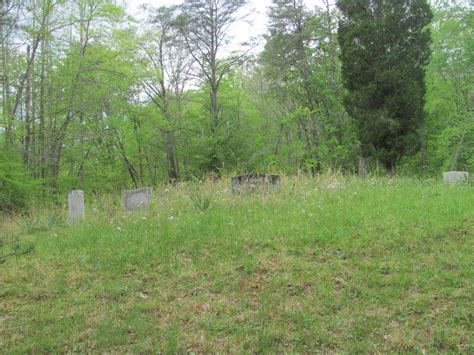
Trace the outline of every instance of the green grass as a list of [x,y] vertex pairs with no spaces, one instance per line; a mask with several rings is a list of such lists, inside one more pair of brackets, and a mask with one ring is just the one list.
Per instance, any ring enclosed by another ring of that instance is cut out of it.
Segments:
[[154,208],[143,214],[124,215],[116,204],[100,202],[88,207],[88,220],[73,226],[49,226],[50,230],[34,229],[22,240],[35,243],[35,250],[26,256],[11,258],[0,266],[0,350],[7,353],[38,352],[202,352],[215,351],[239,353],[254,352],[429,352],[473,353],[473,311],[474,189],[468,186],[448,187],[438,183],[405,179],[359,179],[326,176],[319,179],[292,178],[283,180],[281,190],[274,193],[233,196],[225,182],[156,189]]

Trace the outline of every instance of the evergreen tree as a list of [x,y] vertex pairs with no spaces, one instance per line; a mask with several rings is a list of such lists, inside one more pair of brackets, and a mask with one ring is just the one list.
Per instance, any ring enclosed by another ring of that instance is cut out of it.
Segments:
[[420,147],[420,133],[423,122],[423,110],[425,89],[424,82],[425,73],[424,68],[428,61],[430,53],[430,32],[425,28],[432,18],[432,13],[426,0],[338,0],[337,5],[342,14],[339,25],[338,38],[341,48],[342,73],[347,93],[345,100],[346,109],[357,120],[362,152],[367,157],[374,157],[382,163],[389,174],[394,174],[394,168],[403,156],[416,152]]

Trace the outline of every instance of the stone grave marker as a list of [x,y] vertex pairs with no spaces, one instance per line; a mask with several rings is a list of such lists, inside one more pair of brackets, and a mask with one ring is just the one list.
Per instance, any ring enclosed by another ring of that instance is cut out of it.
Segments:
[[280,175],[264,174],[260,174],[254,173],[252,174],[244,175],[232,177],[231,184],[232,192],[236,193],[259,190],[265,190],[271,188],[278,188],[280,185]]
[[132,190],[124,191],[123,194],[123,203],[124,207],[127,212],[131,212],[140,210],[144,210],[148,208],[151,202],[153,191],[152,187],[141,188]]
[[468,182],[469,178],[469,173],[464,171],[448,171],[450,172],[445,172],[443,178],[444,182],[451,185],[456,184],[462,182]]
[[84,191],[80,190],[73,190],[68,193],[68,202],[69,220],[72,222],[74,222],[85,219],[84,195]]

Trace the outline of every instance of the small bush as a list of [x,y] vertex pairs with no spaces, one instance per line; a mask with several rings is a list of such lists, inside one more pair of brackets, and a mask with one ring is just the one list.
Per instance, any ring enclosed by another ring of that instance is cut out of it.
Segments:
[[50,210],[47,214],[39,216],[34,215],[28,218],[23,218],[21,224],[21,228],[25,234],[32,234],[43,231],[47,231],[55,227],[63,226],[66,224],[66,220],[64,214],[57,210]]
[[6,213],[19,212],[26,210],[28,206],[28,201],[30,201],[32,196],[34,186],[30,175],[24,168],[22,163],[17,154],[8,151],[4,149],[0,151],[0,212]]
[[201,192],[191,192],[190,195],[190,199],[192,204],[195,209],[201,212],[203,212],[209,209],[211,205],[212,201],[212,195],[204,192],[199,191]]
[[50,210],[46,215],[42,216],[41,220],[41,224],[44,226],[45,230],[49,230],[55,227],[58,227],[66,225],[66,219],[64,213],[58,210]]

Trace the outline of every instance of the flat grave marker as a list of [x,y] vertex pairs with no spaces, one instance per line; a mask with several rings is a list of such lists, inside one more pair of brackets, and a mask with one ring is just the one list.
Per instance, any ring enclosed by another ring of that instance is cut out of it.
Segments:
[[264,190],[270,188],[278,188],[280,185],[280,176],[272,174],[260,174],[255,173],[251,174],[232,177],[231,182],[232,193],[238,193],[242,192],[259,190],[263,189]]

